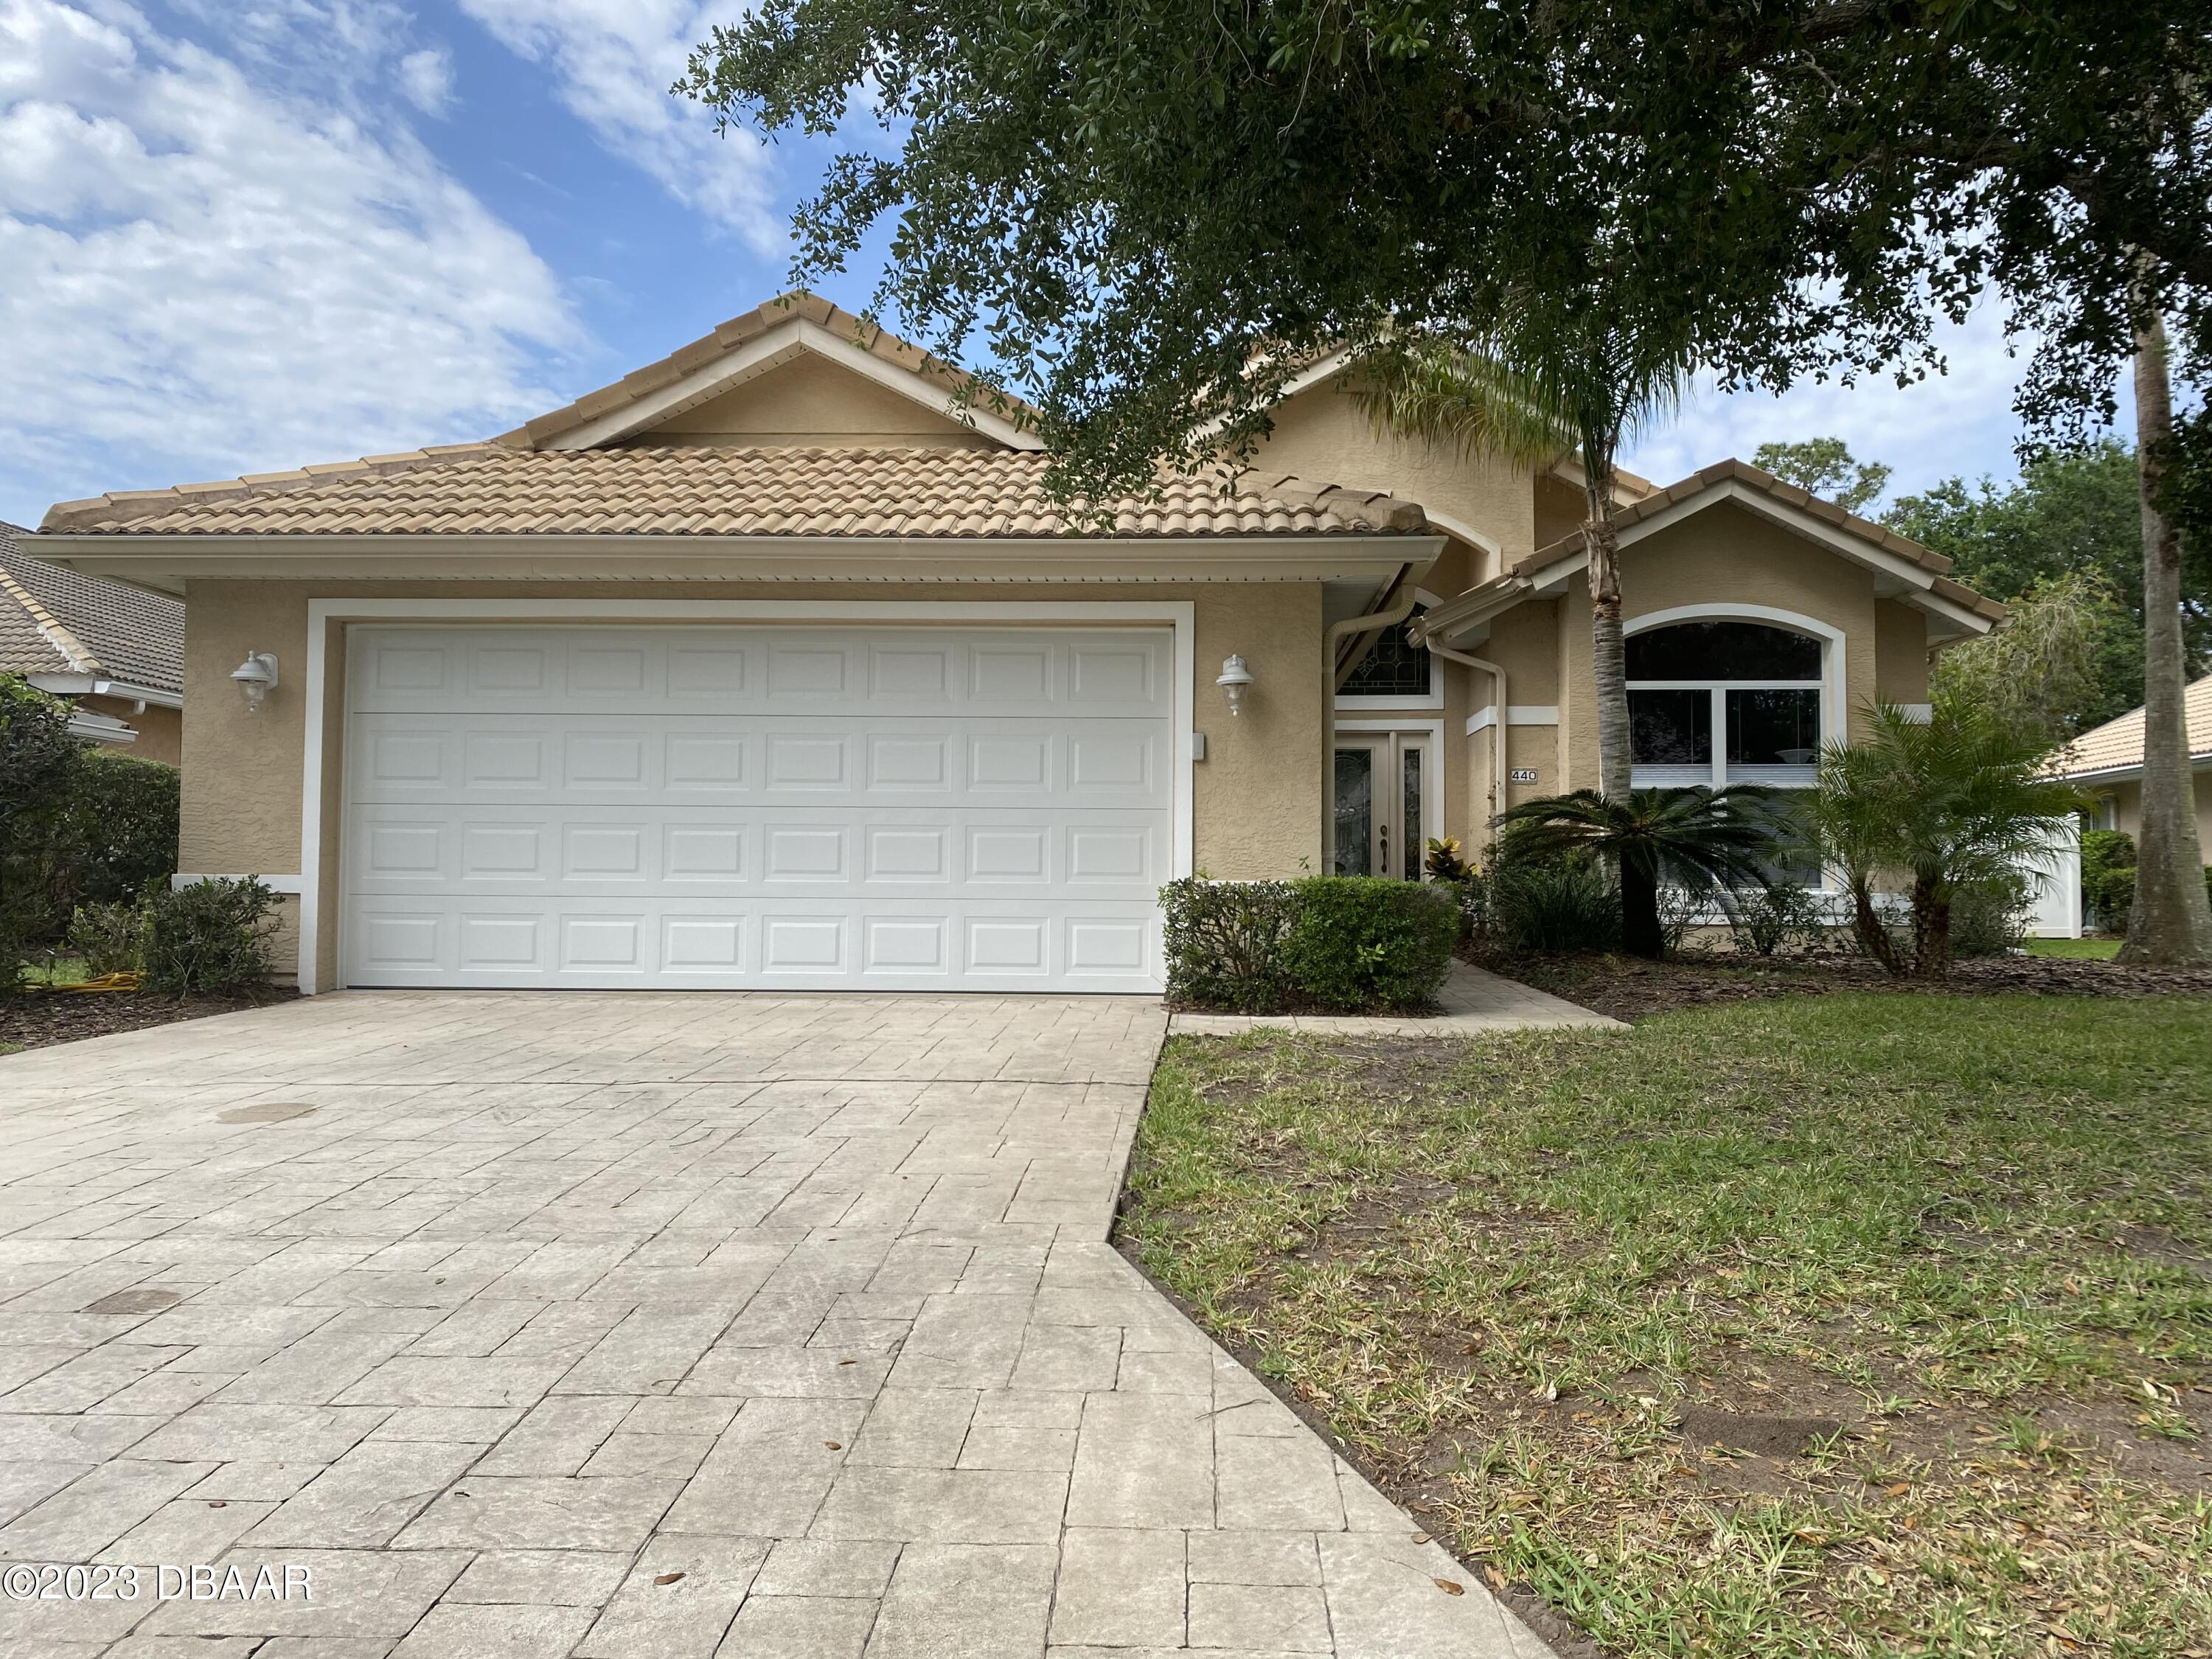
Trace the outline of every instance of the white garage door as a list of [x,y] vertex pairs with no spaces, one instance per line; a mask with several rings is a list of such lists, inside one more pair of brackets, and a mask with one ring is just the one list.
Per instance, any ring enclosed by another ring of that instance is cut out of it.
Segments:
[[347,983],[365,987],[629,987],[1139,991],[1163,982],[1156,892],[1172,866],[1172,635],[1169,630],[737,626],[362,627],[349,640],[342,948]]

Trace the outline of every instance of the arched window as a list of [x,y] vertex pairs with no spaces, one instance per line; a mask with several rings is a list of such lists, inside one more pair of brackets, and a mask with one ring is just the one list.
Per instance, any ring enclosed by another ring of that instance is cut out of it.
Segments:
[[1812,783],[1823,734],[1823,642],[1813,635],[1757,621],[1714,617],[1682,622],[1631,634],[1626,642],[1634,783],[1640,786],[1753,782],[1787,787]]

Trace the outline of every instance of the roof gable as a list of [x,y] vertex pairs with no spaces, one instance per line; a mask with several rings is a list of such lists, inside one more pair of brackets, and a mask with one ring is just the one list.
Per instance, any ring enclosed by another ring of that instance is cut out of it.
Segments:
[[[1646,538],[1714,507],[1730,506],[1751,513],[1873,572],[1879,596],[1896,599],[1923,611],[1954,638],[1986,633],[2007,615],[2006,607],[1948,577],[1951,561],[1877,523],[1867,520],[1759,469],[1731,458],[1613,511],[1611,516],[1623,551]],[[1442,638],[1457,637],[1522,600],[1557,592],[1589,562],[1582,535],[1578,530],[1519,560],[1505,571],[1429,615],[1428,626]]]
[[599,447],[639,438],[725,397],[738,387],[809,356],[833,364],[883,390],[1008,449],[1041,450],[1042,441],[1024,428],[1028,407],[878,326],[802,291],[780,297],[727,322],[665,357],[500,436],[495,442],[506,447],[567,450]]

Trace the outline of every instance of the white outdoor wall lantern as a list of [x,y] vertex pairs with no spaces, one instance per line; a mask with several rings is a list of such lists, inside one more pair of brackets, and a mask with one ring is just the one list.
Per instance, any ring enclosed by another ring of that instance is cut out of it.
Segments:
[[244,662],[229,677],[239,686],[250,714],[259,712],[264,704],[268,693],[278,684],[278,659],[272,653],[249,653]]
[[1232,654],[1224,660],[1222,672],[1215,684],[1223,690],[1232,717],[1239,714],[1248,690],[1255,682],[1241,654]]

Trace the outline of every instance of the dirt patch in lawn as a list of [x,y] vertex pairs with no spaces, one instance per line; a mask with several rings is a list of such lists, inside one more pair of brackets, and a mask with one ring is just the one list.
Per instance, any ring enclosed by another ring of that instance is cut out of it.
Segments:
[[1954,996],[2021,995],[2137,997],[2182,995],[2212,997],[2212,969],[2138,969],[2093,959],[2011,956],[1958,962],[1948,981],[1931,985],[1890,978],[1871,962],[1856,957],[1754,959],[1692,952],[1659,963],[1607,955],[1549,956],[1468,949],[1464,954],[1474,964],[1628,1023],[1680,1009],[1778,997],[1877,990]]
[[148,1028],[257,1007],[292,999],[297,994],[288,988],[270,991],[256,998],[188,997],[181,1000],[145,993],[91,993],[43,992],[0,999],[0,1056],[9,1049],[27,1049]]

